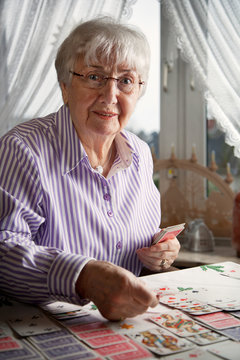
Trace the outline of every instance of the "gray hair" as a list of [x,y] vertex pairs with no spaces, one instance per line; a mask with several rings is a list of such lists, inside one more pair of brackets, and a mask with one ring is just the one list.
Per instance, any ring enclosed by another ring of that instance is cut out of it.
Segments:
[[55,63],[59,83],[63,82],[68,85],[71,80],[71,75],[69,71],[74,69],[74,64],[80,55],[84,56],[84,62],[88,65],[93,62],[102,62],[108,65],[119,65],[125,63],[137,72],[141,81],[147,82],[150,62],[150,50],[148,42],[144,34],[139,29],[128,24],[123,24],[108,16],[104,16],[84,22],[77,26],[63,42],[58,51]]

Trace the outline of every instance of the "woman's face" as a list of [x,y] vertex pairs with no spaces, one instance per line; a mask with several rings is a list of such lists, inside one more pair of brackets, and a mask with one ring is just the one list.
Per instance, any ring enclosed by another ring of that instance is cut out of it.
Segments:
[[105,85],[100,88],[89,88],[84,78],[76,75],[72,75],[72,80],[71,85],[61,84],[64,103],[68,104],[73,122],[76,130],[80,138],[92,136],[114,136],[123,128],[127,125],[129,119],[135,108],[138,99],[140,95],[139,77],[136,72],[124,65],[116,67],[110,67],[97,63],[92,64],[88,66],[85,65],[81,57],[75,64],[73,71],[79,74],[86,75],[90,73],[95,74],[95,72],[102,74],[107,77],[119,78],[121,76],[135,80],[136,84],[129,93],[125,93],[118,88],[117,81],[111,79],[107,80]]

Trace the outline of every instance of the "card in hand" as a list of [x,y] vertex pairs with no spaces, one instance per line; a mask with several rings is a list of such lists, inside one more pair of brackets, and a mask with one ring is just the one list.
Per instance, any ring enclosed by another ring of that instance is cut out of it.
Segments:
[[172,226],[171,226],[161,229],[162,230],[158,233],[154,235],[152,245],[154,245],[160,242],[162,242],[168,239],[170,235],[173,235],[175,237],[181,233],[184,229],[185,223],[184,223],[176,225]]
[[194,345],[186,340],[175,336],[171,334],[167,331],[163,329],[159,328],[153,328],[148,330],[136,332],[128,335],[129,337],[138,342],[149,350],[159,355],[165,355],[173,353],[187,350],[193,347]]
[[174,333],[179,336],[183,337],[187,337],[192,335],[201,333],[209,331],[208,329],[202,326],[195,322],[195,321],[185,314],[178,310],[172,310],[171,312],[165,313],[161,313],[156,316],[151,316],[149,319],[158,325]]

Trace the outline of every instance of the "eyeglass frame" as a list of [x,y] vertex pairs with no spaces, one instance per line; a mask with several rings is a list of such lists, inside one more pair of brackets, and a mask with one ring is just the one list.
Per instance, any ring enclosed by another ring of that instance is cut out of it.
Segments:
[[[134,89],[134,85],[139,84],[139,85],[143,85],[146,83],[143,81],[139,81],[138,83],[134,82],[131,84],[133,85],[129,92],[125,92],[119,88],[118,83],[120,79],[120,78],[111,77],[109,76],[105,76],[107,77],[103,77],[102,80],[105,81],[102,86],[97,87],[92,89],[99,89],[103,88],[106,84],[108,80],[115,80],[117,82],[117,86],[120,91],[126,94],[130,93],[132,89],[133,87]],[[86,78],[88,75],[89,74],[83,75],[85,74],[80,74],[74,71],[70,70],[68,71],[73,75],[80,77]]]

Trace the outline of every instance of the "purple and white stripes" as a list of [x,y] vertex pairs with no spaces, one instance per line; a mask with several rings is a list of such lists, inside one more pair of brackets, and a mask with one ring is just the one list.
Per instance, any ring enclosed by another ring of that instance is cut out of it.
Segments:
[[0,140],[0,291],[16,297],[23,301],[38,302],[54,299],[78,303],[82,300],[75,294],[75,283],[80,271],[89,259],[106,260],[123,267],[138,275],[142,266],[136,255],[136,249],[150,245],[152,237],[160,224],[160,195],[152,180],[153,166],[149,147],[134,135],[126,131],[117,135],[116,144],[118,152],[112,168],[107,179],[92,169],[85,151],[78,138],[71,120],[68,108],[63,105],[58,112],[41,119],[35,119],[17,126]]

